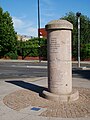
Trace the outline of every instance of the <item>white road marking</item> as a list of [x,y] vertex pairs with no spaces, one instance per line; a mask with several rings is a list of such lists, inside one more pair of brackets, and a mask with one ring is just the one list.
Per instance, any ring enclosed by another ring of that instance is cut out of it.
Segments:
[[27,66],[29,65],[25,66],[22,66],[12,65],[12,67],[19,67],[23,68],[21,67],[26,68],[45,68],[46,70],[47,66]]

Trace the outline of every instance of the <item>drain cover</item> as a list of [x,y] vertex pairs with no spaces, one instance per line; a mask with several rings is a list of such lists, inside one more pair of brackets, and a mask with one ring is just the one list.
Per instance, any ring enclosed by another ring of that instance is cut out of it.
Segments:
[[31,110],[38,111],[42,108],[34,107],[32,108],[31,109]]

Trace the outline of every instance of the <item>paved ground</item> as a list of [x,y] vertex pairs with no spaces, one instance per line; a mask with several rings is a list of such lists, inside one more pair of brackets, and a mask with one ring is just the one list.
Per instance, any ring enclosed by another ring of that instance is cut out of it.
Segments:
[[[47,77],[39,77],[15,79],[5,79],[0,81],[0,120],[90,120],[90,79],[84,76],[85,77],[73,77],[73,85],[74,89],[78,89],[80,94],[80,98],[79,100],[72,103],[67,104],[57,103],[46,100],[38,95],[41,94],[42,90],[47,88]],[[77,70],[76,73],[78,73]]]

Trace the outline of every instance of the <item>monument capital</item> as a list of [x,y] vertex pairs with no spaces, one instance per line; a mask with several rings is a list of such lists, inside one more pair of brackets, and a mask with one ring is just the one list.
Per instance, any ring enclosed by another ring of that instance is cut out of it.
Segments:
[[46,27],[45,25],[46,30],[55,29],[56,30],[57,29],[61,30],[60,29],[72,30],[73,28],[73,24],[66,20],[62,20],[61,19],[57,20],[53,20],[47,23]]

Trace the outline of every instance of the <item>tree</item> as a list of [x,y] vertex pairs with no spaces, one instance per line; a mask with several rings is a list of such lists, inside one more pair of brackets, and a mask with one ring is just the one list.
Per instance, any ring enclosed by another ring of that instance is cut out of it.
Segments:
[[27,41],[18,41],[18,54],[20,57],[21,55],[23,59],[27,56],[35,57],[39,56],[39,48],[40,50],[40,56],[45,58],[46,60],[47,56],[47,40],[44,38],[40,38],[40,49],[39,46],[39,42],[38,38],[33,38]]
[[[86,48],[85,50],[86,47],[84,46],[89,46],[86,44],[90,44],[90,18],[86,17],[88,16],[82,15],[80,16],[81,20],[80,18],[81,22],[80,21],[81,25],[81,30],[80,28],[81,34],[80,38],[81,46],[81,58],[88,57],[83,54],[86,53]],[[74,58],[77,58],[77,45],[78,37],[77,39],[78,33],[78,29],[77,28],[78,24],[76,14],[72,12],[70,12],[66,14],[67,15],[59,19],[63,19],[67,20],[73,24],[72,39],[72,54]],[[89,51],[90,53],[90,50],[88,50]]]
[[0,8],[0,56],[3,56],[1,57],[9,55],[9,52],[11,57],[12,55],[10,54],[15,53],[16,55],[16,51],[17,41],[16,32],[14,30],[12,19],[10,16],[10,15],[7,11],[5,12],[4,13],[2,8]]

